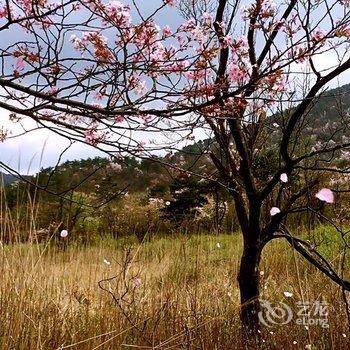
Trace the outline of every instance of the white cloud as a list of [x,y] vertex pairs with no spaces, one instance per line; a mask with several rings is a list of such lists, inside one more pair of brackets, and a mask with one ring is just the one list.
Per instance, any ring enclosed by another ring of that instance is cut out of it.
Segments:
[[[8,113],[2,110],[0,126],[3,126],[11,131],[11,137],[0,144],[0,160],[12,168],[24,174],[33,174],[41,168],[54,165],[62,152],[69,144],[68,140],[48,130],[42,129],[38,130],[35,123],[26,117],[22,124],[26,130],[33,130],[19,136],[15,136],[23,132],[23,127],[8,120]],[[82,143],[76,143],[69,148],[62,158],[62,160],[86,158],[101,155],[97,150]]]

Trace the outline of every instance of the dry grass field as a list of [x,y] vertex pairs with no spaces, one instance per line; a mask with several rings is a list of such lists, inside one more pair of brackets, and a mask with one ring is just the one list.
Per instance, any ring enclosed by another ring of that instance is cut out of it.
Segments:
[[[64,247],[51,244],[0,246],[0,350],[59,349],[226,349],[240,349],[239,297],[236,280],[241,244],[239,236],[222,235],[218,236],[203,235],[171,238],[159,237],[141,245],[130,239],[104,239],[91,246],[83,247],[72,243]],[[265,249],[261,271],[262,299],[275,302],[282,301],[289,305],[295,313],[292,321],[285,325],[277,325],[262,330],[267,349],[348,349],[350,338],[345,306],[341,290],[295,255],[284,242],[275,242]],[[328,304],[328,318],[329,328],[313,325],[308,328],[295,322],[298,301],[312,301],[325,300]],[[331,258],[336,267],[340,257],[334,246],[326,245],[323,252]],[[284,292],[290,292],[293,296],[286,297]]]

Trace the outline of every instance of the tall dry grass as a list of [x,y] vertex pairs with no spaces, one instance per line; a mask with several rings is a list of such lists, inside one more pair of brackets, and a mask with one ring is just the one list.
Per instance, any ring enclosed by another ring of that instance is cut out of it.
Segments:
[[[95,238],[94,245],[82,246],[68,237],[66,244],[58,244],[54,236],[39,244],[36,222],[38,206],[35,193],[25,202],[26,192],[18,191],[16,201],[18,209],[9,211],[5,189],[0,186],[0,340],[0,350],[17,349],[29,350],[34,349],[168,349],[240,349],[239,294],[236,280],[241,252],[240,235],[199,235],[171,237],[156,237],[150,242],[138,243],[136,238]],[[262,329],[265,349],[305,349],[305,345],[312,349],[348,349],[350,337],[343,296],[339,288],[297,256],[282,242],[274,242],[264,252],[261,275],[262,298],[274,302],[284,301],[297,313],[297,301],[317,301],[326,300],[329,306],[329,329],[316,326],[305,327],[296,324],[294,319],[288,324]],[[322,244],[319,249],[337,268],[341,261],[341,251],[336,233],[327,227],[321,227],[312,233]],[[285,297],[286,290],[294,295],[289,298]],[[346,267],[349,271],[349,260]]]
[[[131,239],[114,240],[106,238],[89,247],[81,247],[72,243],[62,247],[51,244],[28,244],[0,245],[0,350],[17,349],[168,349],[240,349],[239,295],[236,280],[241,247],[239,235],[201,236],[158,237],[147,243],[140,244]],[[341,291],[321,274],[293,255],[289,247],[281,242],[274,242],[264,253],[262,268],[262,298],[271,301],[284,301],[296,312],[296,302],[301,300],[312,301],[325,299],[329,305],[329,329],[311,325],[308,330],[292,321],[288,324],[262,329],[265,349],[302,349],[311,344],[313,349],[349,349],[349,332]],[[335,265],[340,261],[336,250],[325,247],[324,253],[329,255]],[[289,298],[284,297],[285,290],[294,294]]]

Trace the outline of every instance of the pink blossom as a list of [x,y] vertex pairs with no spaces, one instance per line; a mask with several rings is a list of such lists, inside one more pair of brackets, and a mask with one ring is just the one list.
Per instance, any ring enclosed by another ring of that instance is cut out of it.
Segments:
[[281,212],[279,208],[277,207],[272,207],[270,211],[270,215],[273,216],[280,213]]
[[85,142],[90,145],[95,146],[99,143],[104,140],[105,136],[105,135],[100,133],[97,128],[97,124],[96,122],[92,122],[86,130],[85,128],[84,134]]
[[167,37],[171,35],[171,30],[169,26],[167,25],[165,25],[162,30],[163,37]]
[[[346,24],[339,26],[339,28],[334,33],[336,37],[343,37],[350,38],[350,29],[349,25],[344,25]],[[339,25],[339,23],[336,24]]]
[[77,11],[81,9],[81,4],[79,3],[74,3],[72,6],[72,10],[75,11]]
[[222,30],[223,31],[225,31],[225,22],[223,21],[219,22],[216,22]]
[[207,25],[212,23],[213,19],[213,15],[207,12],[204,12],[202,16],[205,24],[207,24]]
[[67,237],[68,235],[68,231],[67,230],[63,230],[60,232],[60,236],[63,238]]
[[307,47],[300,45],[296,45],[295,47],[290,49],[288,53],[288,56],[293,58],[295,59],[297,63],[304,63],[307,57],[306,55]]
[[312,39],[317,42],[319,42],[323,40],[327,34],[324,30],[320,29],[317,29],[312,35]]
[[222,40],[222,47],[225,48],[229,47],[232,43],[232,37],[230,36],[224,36]]
[[175,62],[174,62],[169,66],[169,70],[173,72],[183,72],[187,69],[189,65],[188,61],[184,60],[179,60]]
[[280,77],[280,78],[276,80],[276,85],[275,87],[277,92],[282,92],[286,90],[286,82],[283,76]]
[[350,7],[350,0],[340,0],[339,2],[345,7]]
[[70,37],[70,41],[72,42],[73,46],[76,50],[83,51],[87,48],[88,45],[92,45],[97,60],[103,62],[108,61],[112,59],[112,54],[107,46],[107,38],[99,32],[96,31],[84,32],[82,38],[78,38],[75,34]]
[[50,88],[47,93],[49,94],[47,95],[56,95],[58,91],[58,90],[57,86],[54,86],[50,87]]
[[164,3],[167,5],[171,6],[175,6],[177,2],[177,0],[164,0]]
[[228,72],[229,78],[231,82],[235,82],[240,81],[247,77],[247,73],[237,65],[232,63],[233,64],[230,64],[228,68]]
[[200,26],[197,25],[195,19],[192,18],[183,24],[180,28],[183,31],[194,40],[198,41],[200,44],[204,42],[207,38],[207,35],[205,31],[204,27]]
[[139,116],[145,123],[149,122],[152,118],[152,116],[148,114],[140,114]]
[[195,70],[184,72],[185,77],[190,80],[196,80],[196,81],[205,79],[208,75],[208,74],[207,70],[203,69],[199,70]]
[[118,163],[110,163],[109,165],[109,169],[114,172],[119,173],[122,171],[122,166]]
[[193,30],[196,26],[196,22],[194,18],[189,19],[187,22],[186,22],[182,24],[180,28],[184,31],[186,32],[187,31]]
[[162,44],[159,42],[159,38],[160,28],[152,21],[146,21],[140,25],[135,27],[133,31],[132,41],[137,47],[142,48],[144,51],[151,52],[158,47],[156,46]]
[[125,121],[125,119],[126,121],[125,116],[121,115],[117,115],[116,117],[115,115],[115,119],[116,123],[120,123]]
[[[265,19],[271,17],[275,14],[276,8],[276,4],[271,0],[263,0],[258,2],[260,5],[258,15],[260,18]],[[254,4],[248,7],[242,7],[243,17],[243,19],[248,19],[254,16],[256,16],[257,8],[256,4],[254,2]]]
[[288,177],[286,173],[282,173],[280,176],[280,178],[281,182],[286,183],[288,182]]
[[[18,0],[18,4],[21,9],[25,12],[27,16],[32,15],[33,13],[34,8],[32,0]],[[39,1],[38,3],[39,7],[40,7]],[[43,7],[42,4],[41,7]]]
[[17,63],[16,61],[16,65],[15,67],[17,71],[20,71],[24,69],[25,67],[25,63],[23,59],[24,58],[18,58]]
[[140,278],[136,277],[134,277],[133,280],[134,285],[137,287],[141,286],[142,282],[142,280]]
[[138,142],[137,147],[137,152],[142,152],[144,150],[146,143],[145,141],[140,141],[142,142]]
[[81,50],[85,48],[85,44],[82,39],[78,38],[75,34],[71,35],[70,40],[72,42],[73,46],[76,50]]
[[146,86],[146,82],[144,81],[138,81],[137,85],[135,86],[135,90],[138,95],[143,95],[147,90]]
[[248,49],[248,43],[247,38],[243,37],[241,37],[237,39],[235,44],[238,48],[243,49]]
[[99,101],[100,101],[104,98],[104,94],[102,92],[98,91],[96,91],[93,95],[94,99],[95,99]]
[[192,30],[190,32],[194,40],[195,39],[200,44],[204,43],[206,41],[207,37],[207,36],[204,30],[203,31],[203,27],[197,26]]
[[184,45],[185,40],[186,40],[184,36],[180,35],[178,35],[177,34],[176,39],[182,47],[183,43]]
[[5,6],[2,8],[0,8],[0,19],[3,18],[5,18],[6,17],[8,13],[7,12],[7,8]]
[[150,61],[155,65],[159,65],[159,63],[166,60],[166,54],[165,50],[162,46],[158,46],[158,47],[154,49],[154,50],[150,56]]
[[116,23],[116,25],[122,27],[120,28],[126,29],[130,27],[131,25],[130,13],[130,9],[129,6],[123,4],[119,1],[111,1],[105,5],[105,10],[107,13],[108,17]]
[[3,125],[0,129],[0,142],[3,143],[6,139],[7,138],[9,133],[7,129],[4,129]]
[[322,188],[315,196],[317,198],[322,201],[326,202],[327,203],[333,203],[334,201],[334,195],[332,191],[330,189],[326,188]]

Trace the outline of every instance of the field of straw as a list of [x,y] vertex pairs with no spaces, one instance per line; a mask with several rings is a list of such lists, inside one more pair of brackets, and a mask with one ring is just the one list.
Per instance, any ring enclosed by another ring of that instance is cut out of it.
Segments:
[[[0,247],[0,350],[21,349],[90,349],[240,349],[239,295],[236,280],[241,248],[241,241],[238,235],[159,237],[140,245],[131,239],[104,239],[91,246],[83,247],[70,242],[65,246],[58,246],[51,243],[38,245],[20,244]],[[261,270],[262,299],[278,302],[282,301],[290,306],[294,313],[293,319],[287,324],[261,329],[267,349],[348,349],[350,336],[342,292],[325,277],[294,254],[284,242],[274,242],[265,250]],[[329,329],[318,325],[305,326],[297,324],[298,302],[327,301]],[[335,267],[341,259],[335,248],[325,245],[324,253],[330,256]]]

